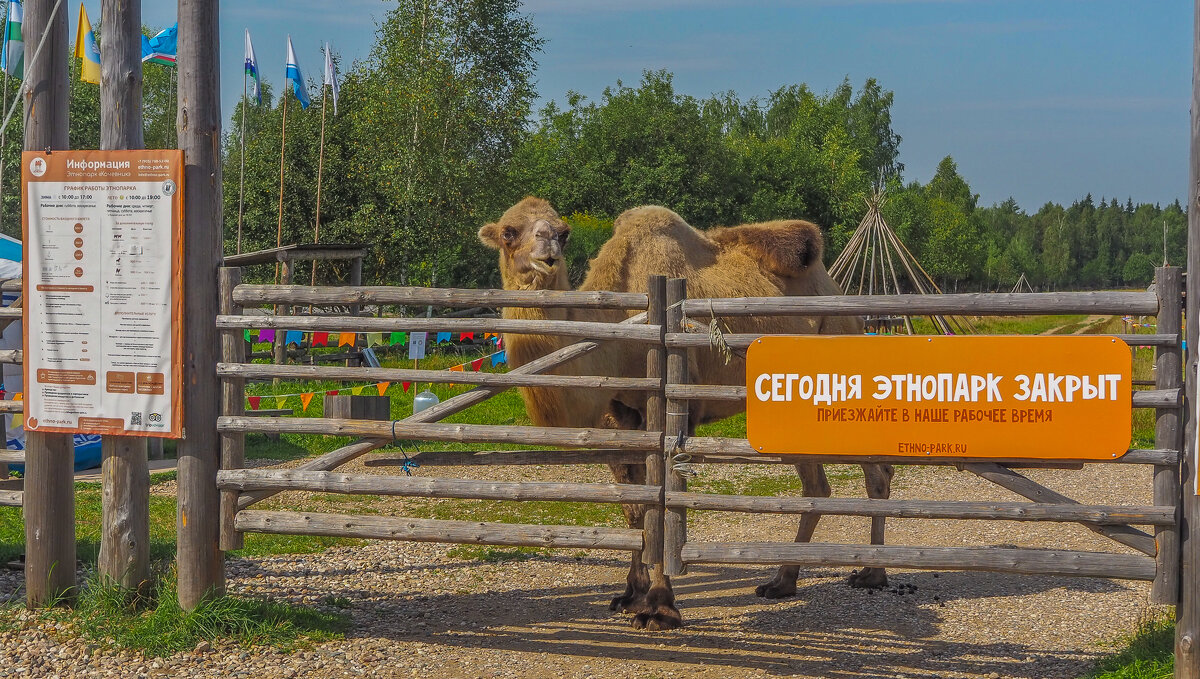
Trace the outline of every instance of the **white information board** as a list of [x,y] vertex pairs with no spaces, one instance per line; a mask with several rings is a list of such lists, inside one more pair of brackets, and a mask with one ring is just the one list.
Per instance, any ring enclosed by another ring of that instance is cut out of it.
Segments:
[[182,376],[182,153],[177,150],[85,151],[25,152],[22,162],[24,253],[24,311],[25,429],[37,431],[180,437],[182,424],[181,390]]
[[408,357],[411,359],[422,359],[426,357],[426,345],[427,333],[423,332],[411,332],[409,335],[409,340]]

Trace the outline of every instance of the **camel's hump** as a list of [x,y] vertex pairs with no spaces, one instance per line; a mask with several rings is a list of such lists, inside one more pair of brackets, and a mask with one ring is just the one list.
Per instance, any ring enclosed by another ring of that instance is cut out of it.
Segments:
[[800,276],[815,262],[820,261],[823,249],[823,239],[819,227],[813,223],[801,220],[778,220],[769,222],[711,229],[705,235],[723,249],[738,249],[746,252],[765,269],[778,276],[787,278]]

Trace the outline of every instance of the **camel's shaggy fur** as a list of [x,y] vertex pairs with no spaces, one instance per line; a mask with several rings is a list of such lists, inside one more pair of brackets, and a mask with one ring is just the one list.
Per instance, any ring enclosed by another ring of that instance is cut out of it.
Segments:
[[[841,294],[822,264],[822,238],[818,226],[802,220],[786,220],[699,231],[670,210],[655,205],[630,209],[615,219],[613,235],[592,261],[581,290],[628,292],[646,292],[648,276],[656,274],[687,279],[687,295],[692,298],[751,297]],[[508,210],[498,221],[479,230],[480,241],[498,251],[505,289],[570,289],[563,252],[570,228],[546,201],[529,196]],[[615,393],[603,390],[526,388],[521,390],[531,421],[540,426],[640,428],[645,406],[645,393]],[[862,334],[862,319],[847,317],[741,317],[724,322],[733,333]],[[645,348],[632,343],[606,342],[601,348],[555,370],[560,374],[638,377],[645,375]],[[728,364],[718,352],[706,349],[689,352],[689,376],[691,383],[744,385],[745,360],[736,354]],[[566,345],[566,338],[511,334],[503,336],[509,364],[517,367]],[[646,619],[645,592],[649,582],[636,554],[626,595],[614,601],[614,606],[640,613],[634,624],[651,627],[676,626],[672,620]],[[507,308],[504,317],[618,322],[633,313],[613,310]],[[690,404],[691,427],[744,411],[743,403],[713,401]],[[758,595],[772,598],[794,594],[797,569],[784,566],[772,582],[759,588]],[[830,488],[820,465],[799,465],[806,494],[827,496]],[[867,473],[869,495],[887,497],[891,467],[870,466]],[[886,581],[882,569],[866,569],[855,576],[854,585],[877,586]],[[642,466],[614,466],[618,481],[639,483],[645,474]],[[809,540],[817,517],[804,516],[797,540]],[[641,527],[641,506],[632,506],[625,509],[631,526]],[[882,543],[882,519],[872,523],[872,538]],[[706,326],[710,319],[698,317],[696,321]]]

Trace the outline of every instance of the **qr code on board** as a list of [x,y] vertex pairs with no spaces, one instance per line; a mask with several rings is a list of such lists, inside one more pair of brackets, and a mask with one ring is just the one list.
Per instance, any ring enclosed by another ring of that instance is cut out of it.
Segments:
[[130,426],[140,426],[142,423],[142,412],[131,412],[130,419]]

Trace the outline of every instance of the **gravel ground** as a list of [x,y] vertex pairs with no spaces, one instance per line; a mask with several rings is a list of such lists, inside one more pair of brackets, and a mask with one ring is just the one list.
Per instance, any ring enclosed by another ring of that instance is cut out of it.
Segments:
[[[345,639],[292,654],[231,647],[204,648],[160,660],[103,650],[28,619],[19,630],[0,632],[0,677],[428,677],[831,677],[1078,677],[1149,612],[1148,583],[982,573],[890,571],[891,589],[876,591],[854,590],[843,584],[849,569],[803,569],[797,597],[772,603],[753,597],[753,587],[769,578],[772,568],[697,567],[674,582],[686,626],[675,632],[649,633],[632,630],[627,616],[608,612],[607,602],[622,586],[628,563],[612,554],[566,550],[528,560],[493,563],[467,562],[448,556],[449,546],[414,543],[374,543],[320,553],[229,561],[230,590],[318,606],[329,597],[346,597],[352,626]],[[1125,549],[1081,527],[1039,523],[891,520],[887,523],[889,544],[1006,545],[1120,551]],[[1082,471],[1032,470],[1028,475],[1085,503],[1150,504],[1150,469],[1139,466],[1093,465]],[[894,498],[1014,500],[1008,492],[953,468],[898,468]],[[794,535],[796,518],[693,512],[691,540],[788,540]],[[599,467],[511,467],[486,470],[494,479],[605,480],[608,472]],[[824,542],[865,542],[868,519],[826,516],[815,538]],[[706,478],[733,478],[740,474],[789,474],[791,468],[714,466],[701,469]],[[481,476],[477,468],[422,468],[421,474],[452,477]],[[0,572],[0,596],[20,587],[20,573]],[[863,496],[860,481],[837,481],[836,496]],[[357,464],[351,470],[380,473]]]

